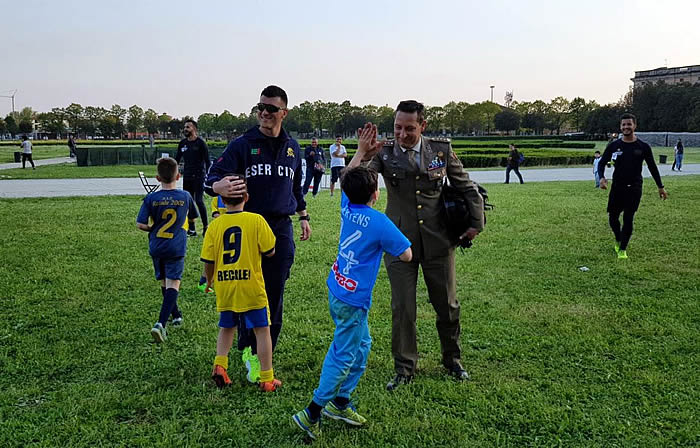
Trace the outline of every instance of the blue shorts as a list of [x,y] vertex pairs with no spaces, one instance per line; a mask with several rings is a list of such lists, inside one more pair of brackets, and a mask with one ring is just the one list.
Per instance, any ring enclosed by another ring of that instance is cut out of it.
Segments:
[[237,313],[233,311],[224,311],[220,313],[219,328],[227,328],[242,327],[250,329],[255,328],[267,327],[270,325],[269,312],[268,307],[264,307],[264,308],[241,313]]
[[158,257],[152,257],[156,280],[172,279],[170,280],[180,280],[183,274],[185,257],[162,258]]

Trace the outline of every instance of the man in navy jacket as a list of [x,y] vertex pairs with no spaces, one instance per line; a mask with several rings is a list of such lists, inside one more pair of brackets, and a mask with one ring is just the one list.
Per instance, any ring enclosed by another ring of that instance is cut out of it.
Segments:
[[302,191],[305,197],[312,182],[314,183],[313,192],[314,198],[318,193],[320,184],[324,171],[317,168],[321,167],[325,167],[325,159],[322,148],[318,144],[318,138],[313,138],[310,146],[305,149],[304,156],[306,163],[306,177]]
[[[283,301],[284,287],[294,260],[295,247],[291,215],[298,214],[301,228],[301,241],[308,240],[311,234],[310,220],[302,192],[302,174],[301,163],[303,155],[297,142],[282,129],[282,122],[288,113],[287,107],[288,99],[284,90],[276,86],[268,86],[261,93],[257,115],[259,126],[252,128],[229,144],[220,158],[212,164],[205,181],[205,191],[212,196],[222,195],[229,197],[240,196],[246,188],[242,181],[227,175],[240,173],[246,177],[247,189],[250,198],[244,210],[262,215],[267,221],[276,237],[275,256],[262,259],[262,269],[269,306],[271,324],[270,329],[274,351],[282,326]],[[244,353],[244,360],[249,368],[248,380],[255,381],[257,358],[250,359],[248,347],[255,351],[255,338],[252,331],[240,328],[238,346]]]

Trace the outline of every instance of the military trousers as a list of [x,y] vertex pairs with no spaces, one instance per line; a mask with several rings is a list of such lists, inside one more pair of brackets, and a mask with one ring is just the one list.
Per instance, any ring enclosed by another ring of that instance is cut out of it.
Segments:
[[447,369],[460,364],[460,306],[456,296],[455,261],[454,251],[452,248],[447,256],[421,259],[405,263],[390,255],[385,255],[385,263],[390,281],[392,293],[391,307],[392,311],[392,354],[394,358],[396,374],[414,375],[417,365],[418,357],[416,323],[416,289],[419,265],[422,269],[430,301],[437,315],[436,324],[441,346],[443,364]]

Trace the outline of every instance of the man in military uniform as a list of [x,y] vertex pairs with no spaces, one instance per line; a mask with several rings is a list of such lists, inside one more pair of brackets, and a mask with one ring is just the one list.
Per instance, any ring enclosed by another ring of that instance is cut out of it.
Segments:
[[416,289],[419,265],[421,267],[431,303],[437,315],[436,324],[441,344],[443,366],[459,381],[470,378],[460,363],[460,307],[456,295],[454,242],[451,242],[446,230],[444,205],[441,199],[442,184],[445,178],[467,197],[472,222],[470,227],[460,238],[473,239],[483,227],[483,199],[454,153],[448,140],[428,138],[421,136],[426,127],[423,104],[411,100],[400,102],[395,112],[394,131],[396,141],[387,143],[374,141],[369,145],[359,145],[357,152],[349,164],[349,168],[365,163],[383,175],[388,193],[386,214],[411,241],[414,258],[410,263],[403,263],[396,257],[385,255],[385,262],[392,290],[392,352],[395,362],[396,375],[387,385],[387,390],[394,390],[412,380],[416,370],[418,356],[416,336]]

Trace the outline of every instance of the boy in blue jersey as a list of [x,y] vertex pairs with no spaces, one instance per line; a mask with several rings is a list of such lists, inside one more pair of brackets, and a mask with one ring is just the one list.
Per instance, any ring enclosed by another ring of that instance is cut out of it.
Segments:
[[183,323],[182,315],[177,306],[177,301],[187,245],[186,224],[187,215],[196,216],[196,210],[193,199],[188,192],[177,189],[177,181],[180,177],[176,160],[165,156],[157,161],[157,179],[161,184],[161,190],[148,194],[144,199],[136,221],[138,228],[149,233],[149,252],[152,257],[156,279],[160,281],[163,299],[158,321],[150,331],[156,343],[163,343],[167,338],[165,327],[169,316],[173,315],[173,326],[179,326]]
[[336,326],[334,338],[323,363],[319,384],[308,407],[293,416],[293,422],[314,439],[320,434],[320,414],[356,426],[362,426],[367,420],[358,413],[350,402],[350,397],[365,370],[371,343],[367,319],[382,254],[386,252],[407,263],[413,258],[409,241],[387,216],[372,208],[379,196],[377,174],[374,170],[360,166],[346,171],[341,180],[341,227],[338,254],[327,279],[330,312]]

